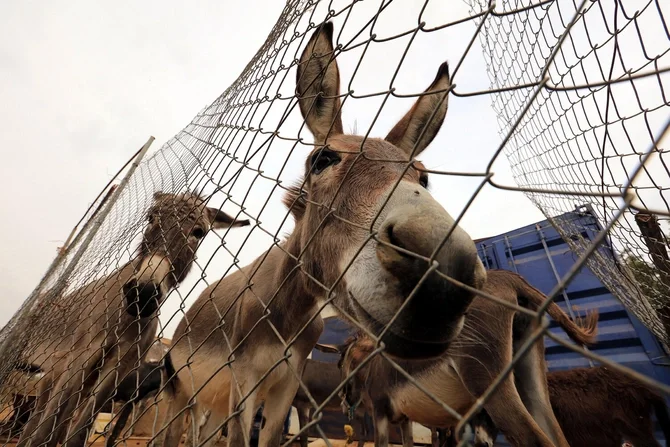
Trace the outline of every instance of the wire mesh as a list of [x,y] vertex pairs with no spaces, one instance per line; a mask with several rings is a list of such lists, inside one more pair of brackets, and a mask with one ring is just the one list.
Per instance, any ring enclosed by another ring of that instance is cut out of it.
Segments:
[[[516,183],[549,219],[586,203],[603,224],[611,221],[621,208],[623,194],[631,194],[632,205],[614,225],[608,236],[619,257],[595,255],[587,264],[617,297],[630,309],[668,346],[667,292],[668,256],[653,247],[666,247],[665,233],[657,219],[668,214],[667,189],[668,170],[663,158],[665,149],[655,144],[658,133],[667,123],[667,67],[670,60],[667,23],[668,7],[657,1],[639,2],[613,2],[578,3],[556,2],[484,22],[480,38],[493,90],[521,84],[535,86],[545,84],[517,127],[512,129],[534,88],[510,89],[494,93],[492,105],[498,114],[501,135],[510,135],[504,151],[512,167]],[[584,252],[587,243],[579,235],[583,229],[565,220],[551,220],[576,253]],[[632,181],[631,173],[649,150],[651,157],[640,174]],[[504,2],[501,10],[519,8],[518,2]],[[481,8],[481,2],[470,1],[472,8]],[[551,194],[552,190],[561,190],[567,194]],[[545,63],[550,54],[554,63]]]
[[[593,340],[595,313],[573,322],[553,301],[585,265],[667,345],[667,243],[657,217],[668,215],[664,139],[670,123],[666,86],[670,80],[668,9],[662,2],[586,1],[559,0],[491,3],[468,0],[469,15],[445,15],[442,3],[302,1],[289,1],[267,39],[235,82],[162,147],[136,162],[112,194],[102,194],[84,217],[85,225],[0,335],[0,403],[5,420],[0,429],[5,445],[79,445],[104,438],[94,423],[101,413],[110,413],[117,444],[141,430],[153,445],[177,445],[184,435],[190,445],[213,445],[221,436],[231,445],[249,445],[253,416],[263,403],[259,445],[289,443],[312,428],[329,445],[333,444],[320,425],[326,411],[337,411],[341,404],[351,420],[361,408],[374,415],[378,445],[388,443],[387,425],[408,420],[430,427],[452,427],[458,435],[483,408],[513,445],[567,445],[553,423],[551,405],[529,412],[528,399],[549,403],[543,379],[544,336],[620,373],[656,394],[670,392],[670,387],[548,332],[547,313],[582,346]],[[490,271],[486,282],[471,239],[461,227],[481,192],[488,187],[525,193],[558,228],[578,260],[546,297],[517,276]],[[499,122],[501,140],[481,169],[441,170],[415,160],[434,139],[453,100],[472,101],[490,97]],[[352,342],[337,349],[342,358],[328,386],[325,365],[311,382],[302,369],[323,328],[322,315],[336,313],[358,331]],[[474,181],[460,211],[451,217],[427,190],[436,178],[463,178]],[[458,59],[438,67],[442,56],[413,54],[414,43],[426,37],[442,44],[450,31],[468,35]],[[581,229],[554,217],[578,205],[592,209],[604,228],[592,241],[581,237]],[[468,62],[479,38],[491,84],[489,89],[467,88],[473,69]],[[297,432],[282,439],[282,425],[297,393],[312,412]],[[438,70],[432,84],[406,86],[400,81],[418,60]],[[345,135],[341,116],[369,109],[373,113],[360,136]],[[492,169],[505,153],[518,186],[504,185]],[[405,117],[388,115],[394,101],[415,103]],[[376,72],[375,51],[395,63],[390,73]],[[384,140],[371,137],[378,127],[392,128]],[[600,248],[605,241],[615,248],[616,258]],[[402,10],[403,22],[387,20]]]

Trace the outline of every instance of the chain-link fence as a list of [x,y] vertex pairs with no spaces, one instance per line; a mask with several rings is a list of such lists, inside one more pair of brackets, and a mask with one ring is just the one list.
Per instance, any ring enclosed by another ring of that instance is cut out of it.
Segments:
[[[669,173],[663,148],[655,143],[667,122],[669,101],[666,90],[670,77],[670,38],[667,21],[669,10],[662,2],[588,2],[583,5],[557,2],[484,23],[480,39],[485,56],[492,89],[496,90],[492,105],[498,114],[501,133],[510,136],[504,151],[513,169],[516,182],[549,219],[587,202],[603,224],[612,221],[622,207],[621,197],[630,193],[631,206],[612,227],[608,236],[619,255],[618,259],[596,255],[587,262],[589,266],[618,298],[640,318],[668,346],[668,304],[670,263],[666,249],[666,236],[657,219],[669,214],[667,194]],[[569,222],[553,220],[554,224],[577,254],[587,249],[583,238],[576,237],[582,230]],[[651,157],[636,177],[632,176],[642,158],[650,153]],[[515,2],[505,2],[505,8],[518,8]],[[475,12],[482,2],[470,1]],[[508,89],[522,84],[528,88]],[[573,192],[558,195],[551,191]],[[524,118],[513,128],[522,113]],[[532,104],[527,100],[536,93]]]
[[[611,368],[603,384],[649,393],[643,405],[666,408],[658,393],[670,388],[585,349],[596,337],[597,313],[572,320],[552,301],[586,264],[661,338],[665,339],[665,239],[656,216],[666,213],[662,138],[670,124],[666,87],[670,77],[668,7],[656,1],[632,5],[614,0],[576,3],[565,0],[490,4],[469,0],[469,15],[437,2],[315,2],[289,1],[266,41],[235,82],[166,145],[150,154],[148,141],[112,190],[104,190],[83,219],[84,223],[1,335],[0,398],[4,422],[0,429],[4,445],[82,445],[88,440],[115,444],[140,431],[152,445],[176,446],[184,436],[190,445],[249,445],[255,412],[263,405],[259,445],[291,442],[311,428],[333,445],[319,425],[324,410],[341,408],[354,421],[366,412],[374,417],[376,444],[388,444],[389,425],[398,425],[409,442],[413,422],[429,427],[452,428],[464,444],[473,437],[468,423],[483,410],[513,445],[566,445],[575,430],[556,419],[545,378],[543,340],[545,336]],[[549,217],[577,204],[591,203],[606,229],[590,242],[569,237],[580,232],[557,222],[579,259],[547,297],[515,273],[485,270],[464,223],[484,188],[525,191]],[[465,105],[480,98],[492,98],[503,138],[485,159],[469,147],[463,159],[480,161],[478,169],[444,170],[416,160],[440,149],[430,145],[452,118],[454,101]],[[341,356],[336,371],[307,360],[320,337],[325,313],[338,315],[357,331],[345,345],[316,347]],[[468,88],[476,74],[470,60],[480,39],[492,88]],[[492,167],[506,153],[519,187],[501,184]],[[298,433],[284,438],[284,423],[291,406],[307,409]],[[440,51],[412,52],[419,40],[430,39],[436,48],[458,46],[459,56],[447,62]],[[362,131],[346,132],[343,116],[370,114]],[[549,333],[545,313],[561,326],[574,343]],[[621,258],[612,261],[598,250],[608,237]],[[440,179],[471,181],[469,189],[458,183],[443,197]],[[432,76],[421,85],[398,80],[418,78],[429,69]],[[602,395],[593,394],[613,417],[620,417]],[[461,201],[456,213],[442,197]],[[403,113],[389,113],[394,102]],[[110,425],[101,415],[113,414]]]

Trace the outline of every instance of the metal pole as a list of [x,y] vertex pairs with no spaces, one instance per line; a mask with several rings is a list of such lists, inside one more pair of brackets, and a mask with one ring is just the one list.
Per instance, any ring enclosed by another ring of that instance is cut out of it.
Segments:
[[[536,230],[538,233],[546,255],[548,259],[551,268],[556,281],[560,283],[561,278],[558,273],[552,258],[551,253],[546,242],[545,236],[539,224],[536,224]],[[561,292],[564,298],[568,312],[573,321],[576,321],[576,317],[572,309],[571,304],[565,289],[562,289]]]
[[[107,201],[111,196],[118,186],[119,185],[112,185],[105,196],[103,198],[96,209],[92,214],[89,220],[90,221],[94,220],[93,219],[102,208]],[[63,252],[67,252],[67,250],[70,246],[71,241],[73,237],[74,237],[78,227],[78,223],[72,230],[62,247],[59,248],[59,253]]]
[[[545,236],[539,224],[536,224],[536,230],[540,236],[541,241],[545,252],[557,283],[561,283],[561,278],[558,273],[552,258],[551,253],[546,242]],[[562,288],[561,291],[565,301],[568,313],[573,321],[577,322],[576,316],[573,310],[565,288]],[[589,357],[588,361],[590,366],[592,367],[594,366],[593,362]],[[588,348],[584,346],[583,349],[588,351]]]
[[511,259],[511,263],[514,270],[517,274],[519,273],[517,267],[515,258],[513,254],[511,244],[507,235],[505,235],[504,238],[505,244],[508,254],[509,258]]

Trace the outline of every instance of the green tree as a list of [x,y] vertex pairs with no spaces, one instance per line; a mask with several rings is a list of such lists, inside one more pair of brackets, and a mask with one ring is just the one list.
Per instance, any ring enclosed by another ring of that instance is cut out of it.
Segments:
[[624,254],[624,261],[626,266],[630,271],[639,288],[643,294],[650,298],[650,304],[660,311],[659,306],[667,304],[668,290],[667,281],[664,281],[662,276],[664,273],[660,271],[652,264],[647,262],[639,256],[627,250]]

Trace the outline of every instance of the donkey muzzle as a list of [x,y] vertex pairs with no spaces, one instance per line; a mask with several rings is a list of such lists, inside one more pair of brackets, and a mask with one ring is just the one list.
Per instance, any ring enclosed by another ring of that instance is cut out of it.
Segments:
[[123,287],[123,292],[126,303],[126,312],[134,318],[146,318],[152,316],[158,308],[162,299],[162,294],[160,286],[152,282],[140,283],[135,279],[130,279]]
[[[475,296],[473,292],[449,280],[454,280],[476,289],[481,288],[485,282],[486,272],[470,236],[462,229],[456,225],[454,220],[428,192],[413,185],[401,183],[389,201],[388,211],[378,231],[377,257],[382,265],[397,281],[396,288],[405,301],[398,309],[392,323],[382,338],[387,352],[391,355],[406,359],[432,358],[443,354],[463,327],[464,315]],[[380,319],[375,315],[368,315],[380,325],[385,319]]]

